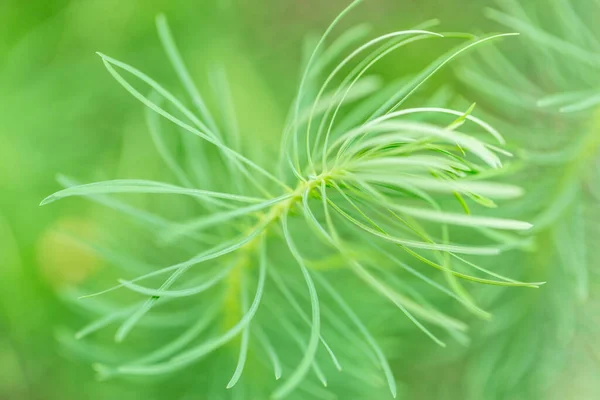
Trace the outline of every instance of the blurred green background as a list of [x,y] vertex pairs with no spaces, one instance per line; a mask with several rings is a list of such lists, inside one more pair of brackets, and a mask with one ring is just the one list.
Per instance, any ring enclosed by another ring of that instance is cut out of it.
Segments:
[[[55,233],[64,228],[93,241],[100,233],[88,222],[89,210],[83,202],[67,202],[50,207],[38,208],[40,200],[60,187],[54,178],[58,172],[86,181],[108,176],[152,179],[160,175],[161,163],[147,135],[141,105],[122,91],[106,71],[95,52],[100,51],[139,67],[160,82],[175,83],[175,78],[164,56],[155,32],[154,17],[161,12],[165,13],[188,65],[202,87],[209,66],[217,60],[227,66],[241,120],[247,128],[264,131],[265,145],[274,146],[296,87],[302,42],[306,34],[320,32],[348,1],[344,0],[215,0],[211,1],[155,0],[135,1],[107,0],[1,0],[0,5],[0,285],[0,400],[58,399],[159,399],[182,398],[186,390],[120,381],[97,382],[89,365],[78,361],[60,345],[55,336],[62,326],[73,326],[74,316],[57,294],[61,288],[84,281],[87,276],[103,266],[101,262]],[[485,0],[369,0],[343,24],[348,26],[362,21],[369,23],[379,33],[395,29],[407,29],[433,17],[441,19],[441,30],[475,32],[501,30],[499,26],[483,17],[483,9],[493,2]],[[445,385],[461,385],[462,361],[456,366],[436,367],[433,372],[421,369],[402,376],[407,385],[406,399],[461,399],[442,389]],[[387,79],[417,71],[444,48],[434,44],[398,53],[386,59],[376,70]],[[572,395],[565,382],[557,398],[592,400],[595,389]],[[446,83],[458,90],[465,88],[447,68],[432,83]],[[586,340],[592,354],[598,355],[598,339]],[[590,388],[600,377],[586,367]],[[526,331],[544,330],[543,325],[521,326]],[[514,352],[530,352],[528,345],[514,346]],[[437,391],[427,386],[441,382]],[[535,361],[525,368],[537,369]],[[554,304],[546,304],[551,315]]]

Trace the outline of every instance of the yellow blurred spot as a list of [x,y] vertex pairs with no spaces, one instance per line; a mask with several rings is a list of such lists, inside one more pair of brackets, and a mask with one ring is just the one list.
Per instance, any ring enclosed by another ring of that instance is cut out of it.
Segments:
[[37,247],[37,257],[41,275],[47,282],[56,287],[74,285],[81,283],[96,272],[101,267],[101,260],[90,250],[85,248],[76,238],[93,243],[98,236],[93,224],[83,218],[70,218],[62,219],[49,227],[39,240]]

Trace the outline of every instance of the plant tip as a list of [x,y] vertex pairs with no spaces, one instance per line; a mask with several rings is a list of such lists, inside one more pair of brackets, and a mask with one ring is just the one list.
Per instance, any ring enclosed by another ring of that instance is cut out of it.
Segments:
[[53,202],[55,199],[54,200],[54,195],[51,195],[45,198],[40,202],[39,206],[43,206]]
[[93,364],[92,365],[92,369],[96,371],[96,379],[100,381],[104,381],[110,378],[111,372],[110,368],[107,366],[103,364],[99,363],[95,363]]

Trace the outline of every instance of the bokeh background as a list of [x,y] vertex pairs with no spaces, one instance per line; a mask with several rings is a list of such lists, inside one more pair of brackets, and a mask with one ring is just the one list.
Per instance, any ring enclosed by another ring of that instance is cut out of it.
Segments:
[[[114,176],[155,179],[164,167],[147,136],[142,106],[128,95],[109,76],[95,52],[100,51],[137,66],[161,82],[172,83],[176,80],[164,56],[155,31],[154,17],[161,12],[165,13],[189,67],[202,88],[208,68],[217,61],[227,66],[241,123],[249,131],[260,131],[266,147],[274,148],[298,80],[300,52],[305,35],[320,32],[348,1],[344,0],[215,0],[211,1],[159,0],[0,0],[0,400],[147,399],[205,398],[188,390],[170,386],[167,381],[157,385],[122,381],[97,382],[90,364],[80,360],[60,341],[63,327],[73,327],[79,321],[60,294],[63,289],[83,282],[106,265],[59,233],[65,229],[91,241],[103,235],[100,227],[89,221],[94,212],[85,202],[70,202],[39,208],[40,199],[59,189],[55,177],[58,172],[86,181]],[[410,356],[394,355],[403,386],[401,399],[573,399],[590,400],[600,398],[598,314],[578,300],[578,295],[552,284],[552,279],[567,279],[550,271],[558,259],[555,252],[561,241],[547,240],[525,259],[538,260],[533,273],[526,275],[551,282],[536,295],[523,299],[509,293],[501,301],[519,303],[505,311],[504,325],[474,326],[474,350],[448,353],[436,347]],[[440,30],[474,32],[507,30],[483,15],[491,0],[369,0],[343,23],[348,26],[363,21],[372,25],[375,33],[408,28],[435,17],[442,21]],[[512,143],[519,143],[535,129],[552,138],[561,129],[575,139],[582,129],[599,135],[593,117],[581,117],[576,127],[562,120],[545,127],[527,120],[529,113],[518,119],[503,105],[493,117],[511,119],[510,129],[519,129]],[[391,55],[376,68],[385,79],[416,72],[448,46],[435,43]],[[478,92],[458,78],[454,68],[445,68],[429,85],[446,85],[491,109],[503,101]],[[585,257],[591,271],[584,301],[593,299],[599,270],[592,265],[598,246],[589,246]],[[506,46],[527,74],[537,74],[532,63],[523,62],[527,49],[517,42]],[[577,224],[564,238],[563,246],[593,242],[590,238],[576,239],[585,229]],[[539,176],[523,173],[517,182],[527,187]],[[577,324],[564,321],[579,318],[581,312],[587,326],[581,334]],[[534,316],[518,317],[515,310],[536,309]],[[545,8],[545,0],[527,0],[527,6]],[[532,380],[532,374],[556,367],[553,372]],[[559,177],[561,168],[546,172],[550,181]],[[592,198],[589,205],[597,215],[598,199]],[[508,261],[531,266],[522,259]],[[570,213],[557,219],[569,221]],[[590,227],[591,236],[599,226]]]

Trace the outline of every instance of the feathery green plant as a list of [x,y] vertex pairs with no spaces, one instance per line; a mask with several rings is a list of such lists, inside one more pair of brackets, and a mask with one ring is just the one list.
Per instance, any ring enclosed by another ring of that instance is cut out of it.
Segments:
[[[329,47],[325,45],[337,23],[362,1],[355,1],[336,18],[305,58],[304,71],[282,137],[279,159],[252,160],[245,154],[262,145],[236,123],[233,103],[224,69],[216,70],[213,81],[221,115],[212,114],[183,62],[163,15],[156,19],[159,35],[168,57],[191,102],[192,108],[140,70],[106,55],[99,54],[107,70],[122,87],[147,107],[146,119],[153,142],[178,185],[146,180],[112,180],[83,185],[60,176],[64,189],[46,198],[42,204],[81,195],[121,212],[150,229],[163,249],[175,249],[180,260],[162,268],[98,247],[99,253],[131,274],[132,270],[145,271],[85,298],[127,290],[142,298],[125,306],[112,306],[90,299],[81,304],[101,316],[77,332],[80,339],[118,323],[115,340],[120,343],[144,327],[179,331],[155,335],[166,342],[120,362],[100,362],[96,367],[102,377],[159,375],[181,371],[237,339],[239,346],[237,362],[225,386],[234,387],[250,362],[269,360],[280,384],[273,389],[272,398],[282,398],[300,391],[325,399],[331,395],[311,382],[310,373],[325,386],[329,386],[325,365],[357,379],[342,390],[359,390],[364,383],[378,385],[381,373],[392,396],[397,396],[396,382],[385,351],[368,329],[366,305],[373,304],[371,296],[353,295],[352,288],[366,286],[399,309],[413,324],[436,343],[443,346],[446,333],[456,340],[464,339],[465,324],[433,306],[418,290],[423,285],[451,298],[479,317],[488,318],[489,314],[478,306],[463,282],[515,287],[536,287],[541,284],[517,281],[483,267],[470,256],[497,256],[516,239],[497,231],[525,231],[532,225],[518,220],[471,214],[524,194],[520,187],[493,181],[504,172],[502,160],[512,155],[503,149],[504,139],[491,125],[471,115],[474,105],[464,111],[438,107],[402,107],[442,66],[474,47],[511,34],[477,37],[453,33],[442,34],[429,31],[435,22],[379,36],[359,46],[327,72],[331,64],[367,33],[360,27],[349,30]],[[384,56],[411,43],[446,37],[467,39],[463,43],[402,84],[383,87],[378,79],[367,74]],[[107,195],[126,193],[181,195],[193,199],[196,217],[177,223]],[[482,239],[466,245],[451,241],[451,228],[480,231]],[[183,158],[169,143],[164,120],[181,132]],[[454,197],[454,205],[443,209],[441,200]],[[258,383],[247,382],[248,391],[257,390]],[[142,347],[131,341],[131,350]],[[261,385],[263,375],[254,373]]]
[[577,398],[595,398],[600,395],[600,387],[586,379],[580,368],[593,377],[591,381],[597,383],[600,370],[598,362],[594,361],[593,342],[598,333],[598,300],[594,290],[598,288],[597,252],[595,246],[598,240],[598,177],[600,86],[597,77],[600,72],[600,31],[594,18],[600,11],[598,2],[580,2],[565,0],[550,0],[541,5],[535,2],[522,3],[514,0],[498,0],[498,9],[488,9],[485,14],[494,21],[522,33],[522,47],[505,51],[489,45],[457,71],[461,81],[483,95],[484,108],[491,119],[496,118],[502,122],[509,146],[519,147],[520,163],[512,179],[527,185],[528,197],[510,204],[511,215],[531,220],[535,227],[528,233],[534,240],[533,251],[520,257],[552,284],[537,293],[522,293],[516,298],[509,292],[490,301],[490,306],[500,318],[494,321],[475,342],[467,371],[467,398],[505,399],[562,398],[561,394],[552,394],[560,379],[569,380],[567,385],[580,386]]

